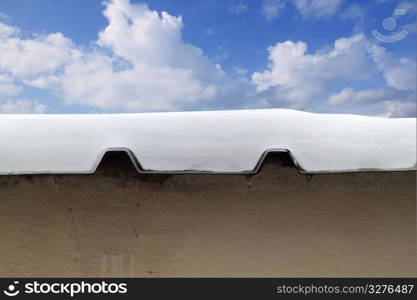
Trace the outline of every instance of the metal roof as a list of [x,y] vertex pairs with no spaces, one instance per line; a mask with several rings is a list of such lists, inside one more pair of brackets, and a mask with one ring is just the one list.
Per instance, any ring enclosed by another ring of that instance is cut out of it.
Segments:
[[392,119],[352,115],[318,114],[282,109],[163,113],[82,115],[0,115],[0,175],[27,174],[93,174],[106,151],[126,151],[139,172],[162,173],[198,173],[203,172],[249,174],[257,171],[266,153],[276,151],[289,153],[301,173],[311,174],[327,172],[398,171],[416,170],[416,118]]

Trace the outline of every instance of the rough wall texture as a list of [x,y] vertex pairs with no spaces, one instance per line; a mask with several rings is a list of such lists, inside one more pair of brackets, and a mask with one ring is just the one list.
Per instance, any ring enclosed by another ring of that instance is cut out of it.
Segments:
[[281,165],[272,159],[267,163],[259,174],[251,178],[249,184],[245,176],[227,175],[137,175],[125,165],[125,161],[117,157],[108,159],[110,167],[103,167],[94,175],[74,176],[0,176],[0,276],[238,276],[416,276],[416,172],[316,175],[309,182],[293,168]]

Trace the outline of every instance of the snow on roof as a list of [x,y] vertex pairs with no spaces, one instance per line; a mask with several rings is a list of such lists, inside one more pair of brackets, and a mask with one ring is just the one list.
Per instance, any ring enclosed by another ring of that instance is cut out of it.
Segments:
[[0,174],[64,174],[68,173],[85,174],[94,173],[105,152],[116,150],[127,151],[139,172],[182,172],[255,173],[266,153],[276,151],[288,151],[301,172],[309,174],[327,172],[416,170],[416,119],[391,119],[352,115],[318,114],[282,109],[262,110],[126,114],[78,115],[0,115]]

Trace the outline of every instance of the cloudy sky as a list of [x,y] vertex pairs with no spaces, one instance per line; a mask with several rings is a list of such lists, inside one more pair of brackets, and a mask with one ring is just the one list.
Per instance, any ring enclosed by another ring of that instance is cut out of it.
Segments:
[[98,113],[266,108],[288,108],[327,113],[352,113],[391,117],[416,117],[416,1],[376,0],[369,1],[329,0],[200,0],[150,0],[143,2],[132,0],[0,0],[0,113]]

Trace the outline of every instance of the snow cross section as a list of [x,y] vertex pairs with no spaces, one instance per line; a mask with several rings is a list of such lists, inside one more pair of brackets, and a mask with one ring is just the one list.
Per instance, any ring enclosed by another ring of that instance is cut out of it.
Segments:
[[300,172],[308,174],[323,173],[374,171],[403,171],[416,170],[416,118],[391,119],[353,115],[317,114],[285,109],[267,109],[261,110],[161,113],[80,115],[0,115],[0,175],[37,174],[89,174],[94,173],[104,154],[109,151],[126,151],[138,172],[151,173],[193,173],[250,174],[258,171],[266,154],[270,152],[288,152]]

